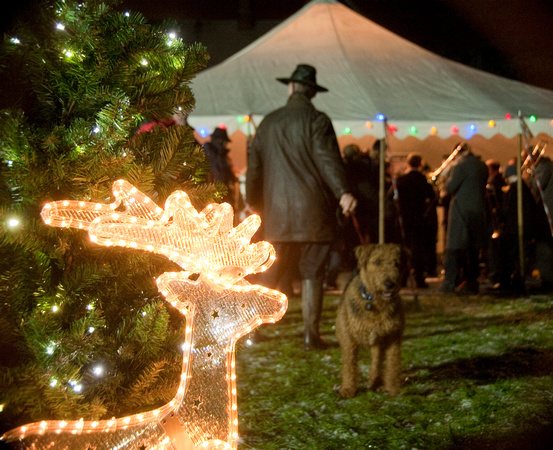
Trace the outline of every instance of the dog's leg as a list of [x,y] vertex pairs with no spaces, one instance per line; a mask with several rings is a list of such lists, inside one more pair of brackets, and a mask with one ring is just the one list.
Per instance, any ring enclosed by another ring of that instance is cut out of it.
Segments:
[[352,398],[355,396],[357,388],[358,370],[358,346],[353,340],[345,337],[342,337],[340,344],[342,356],[342,383],[340,391],[340,395],[345,398]]
[[370,347],[371,361],[369,371],[369,388],[375,391],[382,386],[382,376],[383,354],[381,347],[382,343],[376,343]]
[[386,363],[384,377],[384,390],[388,392],[390,395],[395,396],[400,393],[402,382],[402,370],[401,347],[401,338],[398,338],[390,343],[386,349],[386,354],[385,359]]

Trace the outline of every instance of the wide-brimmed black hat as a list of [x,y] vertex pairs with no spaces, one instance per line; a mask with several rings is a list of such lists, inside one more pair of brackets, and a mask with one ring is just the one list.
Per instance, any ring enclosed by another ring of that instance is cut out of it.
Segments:
[[316,69],[312,66],[305,64],[299,64],[294,71],[290,78],[278,78],[276,79],[282,83],[287,84],[290,82],[298,82],[310,86],[314,88],[319,92],[327,92],[328,89],[318,85],[316,81]]
[[228,142],[232,142],[231,141],[228,136],[226,129],[223,129],[219,127],[216,127],[211,135],[212,140],[213,139],[218,139],[222,141]]

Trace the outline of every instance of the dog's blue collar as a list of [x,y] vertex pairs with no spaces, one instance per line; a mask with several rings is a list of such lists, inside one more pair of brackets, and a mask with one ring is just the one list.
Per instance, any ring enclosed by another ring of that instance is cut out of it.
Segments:
[[367,292],[365,287],[364,284],[361,284],[361,295],[363,299],[367,301],[365,308],[366,310],[370,310],[372,309],[372,305],[371,301],[374,299],[373,295]]

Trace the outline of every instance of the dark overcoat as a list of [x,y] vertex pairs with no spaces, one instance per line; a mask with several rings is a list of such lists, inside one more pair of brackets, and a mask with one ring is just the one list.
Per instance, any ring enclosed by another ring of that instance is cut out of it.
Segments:
[[456,250],[472,248],[485,248],[488,244],[489,207],[486,196],[486,187],[488,175],[488,168],[482,160],[470,152],[460,155],[455,165],[451,169],[445,184],[446,193],[452,195],[449,210],[448,223],[446,241],[446,250]]
[[432,203],[436,195],[433,187],[428,182],[425,176],[420,172],[416,170],[412,170],[397,178],[397,186],[399,206],[403,221],[404,228],[407,233],[412,233],[423,234],[428,226],[428,221],[424,218],[429,206],[435,208]]
[[317,111],[309,99],[303,94],[295,93],[290,96],[286,105],[266,116],[257,129],[248,158],[248,164],[246,180],[246,192],[247,202],[261,215],[264,238],[270,242],[332,242],[335,238],[337,223],[336,215],[339,199],[345,192],[350,192],[335,133],[330,120],[324,113]]

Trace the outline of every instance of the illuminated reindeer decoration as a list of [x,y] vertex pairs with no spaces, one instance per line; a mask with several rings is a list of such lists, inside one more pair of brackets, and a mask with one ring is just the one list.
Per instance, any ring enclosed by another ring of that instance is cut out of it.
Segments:
[[[262,323],[275,322],[283,316],[287,307],[287,297],[277,291],[250,284],[243,279],[246,275],[265,270],[274,262],[274,248],[267,242],[249,243],[260,224],[259,216],[251,215],[233,229],[233,210],[229,204],[209,204],[200,214],[194,209],[186,193],[178,190],[169,196],[164,210],[126,181],[118,180],[114,185],[115,202],[109,205],[75,201],[60,201],[45,205],[41,214],[44,222],[52,226],[88,229],[92,241],[105,246],[115,245],[160,253],[180,265],[184,272],[164,273],[157,280],[159,290],[186,318],[183,370],[176,396],[167,404],[155,410],[120,418],[95,421],[45,421],[28,424],[9,431],[1,437],[16,448],[57,449],[192,449],[196,448],[228,449],[237,447],[238,431],[235,365],[235,344],[238,339]],[[193,274],[198,275],[194,281],[189,277]]]

